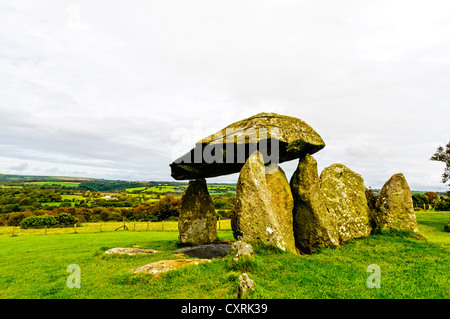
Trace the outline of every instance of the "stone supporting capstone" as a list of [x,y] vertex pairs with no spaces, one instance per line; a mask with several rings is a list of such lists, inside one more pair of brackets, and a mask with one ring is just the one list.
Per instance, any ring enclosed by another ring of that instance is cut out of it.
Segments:
[[190,243],[199,245],[211,243],[217,239],[217,219],[213,202],[207,188],[207,184],[205,179],[199,179],[189,182],[188,186],[182,196],[180,214],[178,222],[179,236],[180,243]]
[[292,227],[293,223],[292,218],[293,200],[289,184],[283,171],[278,165],[272,165],[267,168],[264,164],[262,155],[259,151],[255,151],[248,159],[240,173],[237,185],[236,194],[236,202],[234,215],[232,219],[232,227],[235,238],[241,240],[248,242],[255,242],[260,241],[266,244],[272,245],[284,250],[295,252],[295,244]]
[[317,162],[311,155],[307,154],[304,158],[299,160],[298,166],[291,179],[290,184],[294,200],[293,219],[293,223],[295,242],[297,249],[304,253],[310,253],[318,248],[329,247],[334,247],[339,245],[339,236],[336,229],[335,220],[334,216],[329,213],[320,193],[320,183],[317,168]]

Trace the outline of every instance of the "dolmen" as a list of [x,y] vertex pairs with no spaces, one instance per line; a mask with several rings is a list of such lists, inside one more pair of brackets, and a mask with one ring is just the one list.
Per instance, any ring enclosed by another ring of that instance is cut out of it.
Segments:
[[[418,231],[409,187],[402,173],[394,175],[383,188],[377,201],[375,210],[370,210],[366,198],[363,177],[342,164],[334,164],[324,169],[319,176],[316,161],[312,155],[325,147],[325,143],[318,133],[301,119],[272,113],[260,113],[251,117],[234,123],[196,143],[193,149],[170,164],[172,177],[177,180],[191,180],[181,199],[181,209],[178,224],[180,242],[200,245],[211,243],[217,238],[217,221],[213,202],[207,190],[206,178],[220,176],[239,172],[236,191],[236,197],[231,224],[235,239],[247,242],[262,242],[295,253],[310,253],[318,248],[335,247],[351,239],[370,235],[374,228]],[[298,159],[297,169],[289,181],[279,163]]]

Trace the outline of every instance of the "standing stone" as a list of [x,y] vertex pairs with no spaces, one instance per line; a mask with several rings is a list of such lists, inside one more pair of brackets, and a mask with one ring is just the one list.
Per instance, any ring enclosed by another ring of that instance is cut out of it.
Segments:
[[329,213],[335,216],[336,224],[336,228],[341,242],[346,241],[352,238],[364,237],[370,235],[371,231],[370,218],[370,210],[368,206],[365,194],[365,186],[362,176],[354,172],[347,167],[341,164],[333,164],[323,170],[320,176],[320,188],[322,196]]
[[262,155],[259,151],[255,151],[247,160],[240,173],[237,185],[235,210],[232,222],[233,233],[235,238],[250,242],[260,240],[267,243],[288,251],[295,252],[295,243],[293,233],[293,219],[292,215],[293,203],[292,195],[289,184],[283,171],[278,165],[265,166]]
[[217,239],[217,219],[213,202],[209,194],[207,187],[206,180],[202,179],[198,179],[190,182],[181,199],[181,206],[178,224],[179,234],[179,240],[183,243],[191,243],[199,245],[211,243]]
[[239,277],[238,295],[238,299],[247,299],[248,295],[250,292],[255,290],[256,286],[255,282],[251,279],[249,277],[246,273],[242,273]]
[[339,236],[336,230],[334,216],[330,215],[321,196],[320,189],[320,185],[317,168],[317,162],[311,155],[307,154],[303,159],[300,159],[297,168],[292,177],[290,183],[294,201],[293,219],[295,243],[297,249],[304,253],[310,253],[317,248],[322,247],[334,247],[339,245]]
[[408,184],[402,172],[394,175],[384,184],[376,202],[376,209],[373,216],[375,227],[387,230],[394,229],[398,230],[418,232],[418,228],[415,214],[413,204],[411,192]]

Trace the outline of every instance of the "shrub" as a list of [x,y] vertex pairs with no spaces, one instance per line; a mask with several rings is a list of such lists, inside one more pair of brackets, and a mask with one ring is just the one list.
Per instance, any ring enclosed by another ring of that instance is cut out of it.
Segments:
[[428,198],[425,194],[417,193],[418,194],[413,194],[412,197],[414,207],[424,208],[423,209],[425,210],[427,206],[428,208],[429,203],[429,199]]
[[122,221],[123,219],[122,215],[120,213],[113,211],[111,212],[109,212],[109,213],[106,219],[108,219],[105,221]]
[[435,208],[436,211],[450,211],[450,199],[448,198],[444,199],[441,199],[437,204]]
[[178,217],[179,215],[181,203],[180,199],[172,194],[166,194],[164,197],[154,204],[154,205],[151,209],[151,214],[157,217],[159,221],[165,220],[172,216]]
[[78,222],[78,219],[70,214],[69,213],[61,212],[63,213],[59,213],[56,215],[57,225],[60,227],[71,227],[76,223]]
[[20,226],[22,229],[35,228],[44,228],[45,226],[50,227],[54,227],[57,225],[57,221],[55,217],[50,215],[42,215],[40,216],[32,216],[25,218],[20,222]]
[[216,213],[217,217],[228,219],[230,219],[233,212],[232,210],[224,211],[226,210],[218,210]]
[[16,212],[3,215],[6,217],[6,225],[9,226],[19,226],[21,221],[26,218],[32,215],[32,212],[28,210],[27,210],[23,212]]

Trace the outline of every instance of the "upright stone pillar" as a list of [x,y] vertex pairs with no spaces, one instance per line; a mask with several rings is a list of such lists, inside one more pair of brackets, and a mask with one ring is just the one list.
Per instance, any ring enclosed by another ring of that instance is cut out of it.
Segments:
[[255,151],[247,160],[240,173],[236,191],[236,198],[235,213],[232,219],[232,227],[235,238],[248,242],[261,241],[267,244],[273,245],[283,250],[295,252],[295,243],[293,235],[292,220],[293,199],[289,184],[283,171],[278,165],[271,165],[269,170],[264,164],[263,156],[259,151]]
[[325,168],[320,175],[320,187],[322,198],[326,206],[329,213],[335,216],[336,224],[336,228],[341,242],[349,241],[349,239],[368,236],[371,233],[370,212],[365,194],[365,188],[364,181],[361,175],[354,172],[342,164],[334,164]]
[[414,210],[411,192],[408,184],[403,174],[399,173],[392,176],[385,184],[382,188],[376,202],[376,209],[373,216],[374,223],[375,228],[379,228],[387,230],[393,229],[407,231],[418,232],[418,227]]
[[211,243],[217,239],[217,219],[213,202],[207,188],[207,184],[205,179],[196,179],[195,181],[190,181],[187,188],[183,194],[181,200],[181,205],[180,214],[178,222],[179,236],[180,243],[191,243],[199,245],[204,244]]
[[293,219],[294,225],[294,234],[296,247],[303,253],[310,253],[318,248],[325,247],[334,247],[339,245],[339,237],[335,223],[335,217],[329,213],[325,204],[321,196],[319,179],[316,160],[311,155],[307,154],[304,158],[300,159],[297,168],[292,177],[290,183],[294,201]]

